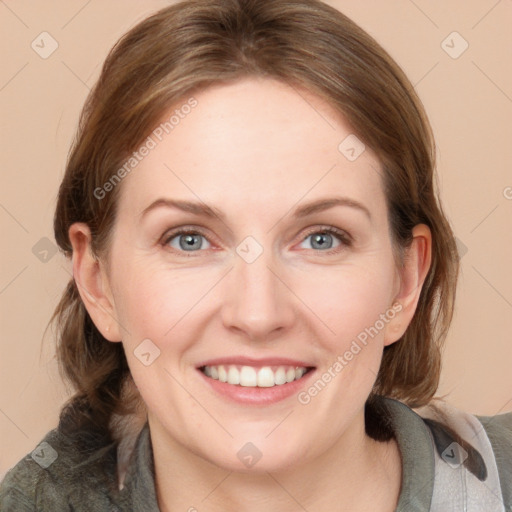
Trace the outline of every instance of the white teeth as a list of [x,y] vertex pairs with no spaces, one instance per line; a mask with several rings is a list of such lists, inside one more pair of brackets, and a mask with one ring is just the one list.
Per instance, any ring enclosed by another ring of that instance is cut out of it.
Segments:
[[234,385],[239,385],[245,387],[271,387],[292,382],[301,378],[307,371],[306,367],[296,367],[284,366],[274,367],[266,366],[258,369],[251,366],[222,365],[216,366],[206,366],[201,370],[210,378]]
[[271,387],[275,385],[274,377],[274,373],[270,367],[263,367],[258,371],[257,378],[257,383],[258,387]]
[[241,386],[248,387],[253,387],[257,386],[257,376],[256,372],[254,368],[249,366],[243,366],[240,372],[240,376],[239,380]]
[[218,375],[219,381],[223,382],[227,382],[228,376],[227,377],[227,372],[222,364],[218,368]]
[[283,367],[279,367],[277,371],[274,373],[274,377],[275,385],[281,385],[287,382],[286,377],[286,373]]
[[[236,367],[230,366],[228,372],[228,378],[227,382],[230,384],[236,385],[240,384],[240,371],[239,373]],[[206,366],[205,369],[207,368]]]

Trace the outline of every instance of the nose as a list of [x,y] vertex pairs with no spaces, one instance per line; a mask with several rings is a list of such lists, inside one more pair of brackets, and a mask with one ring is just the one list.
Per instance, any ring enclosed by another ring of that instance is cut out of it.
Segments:
[[229,273],[225,284],[222,311],[222,319],[225,327],[229,329],[243,332],[245,337],[253,341],[267,341],[283,335],[284,331],[292,325],[296,320],[294,297],[286,280],[283,269],[278,265],[272,255],[270,250],[266,250],[254,261],[250,263],[236,254],[233,268]]

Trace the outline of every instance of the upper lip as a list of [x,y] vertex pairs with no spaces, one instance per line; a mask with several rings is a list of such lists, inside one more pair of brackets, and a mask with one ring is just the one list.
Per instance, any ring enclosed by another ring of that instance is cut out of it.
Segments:
[[300,360],[288,358],[280,357],[263,358],[259,359],[242,356],[231,356],[229,357],[221,357],[204,361],[196,367],[200,368],[206,366],[230,365],[253,366],[257,367],[270,366],[292,366],[310,368],[315,367],[309,363]]

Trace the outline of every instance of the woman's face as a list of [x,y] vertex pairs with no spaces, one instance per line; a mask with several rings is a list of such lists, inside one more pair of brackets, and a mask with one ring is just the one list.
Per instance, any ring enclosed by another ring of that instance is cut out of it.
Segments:
[[[229,470],[270,471],[310,460],[332,448],[342,438],[355,440],[363,435],[363,405],[376,379],[384,345],[394,341],[402,334],[395,329],[401,306],[392,307],[401,287],[393,256],[380,164],[368,147],[364,150],[349,128],[320,98],[272,80],[246,79],[230,85],[214,86],[195,95],[197,106],[180,109],[180,104],[161,119],[166,122],[177,108],[181,112],[168,134],[162,128],[151,135],[148,153],[124,179],[109,262],[112,264],[108,277],[120,334],[134,380],[149,410],[150,426],[168,441]],[[213,379],[216,374],[232,383]]]

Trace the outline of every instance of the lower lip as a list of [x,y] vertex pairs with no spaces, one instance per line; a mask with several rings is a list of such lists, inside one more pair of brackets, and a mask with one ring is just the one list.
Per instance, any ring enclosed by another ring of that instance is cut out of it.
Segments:
[[276,403],[297,394],[303,388],[307,385],[311,377],[315,372],[314,368],[298,380],[289,383],[267,387],[247,387],[229,384],[206,376],[200,369],[197,370],[209,386],[217,393],[235,402],[246,405],[267,405]]

